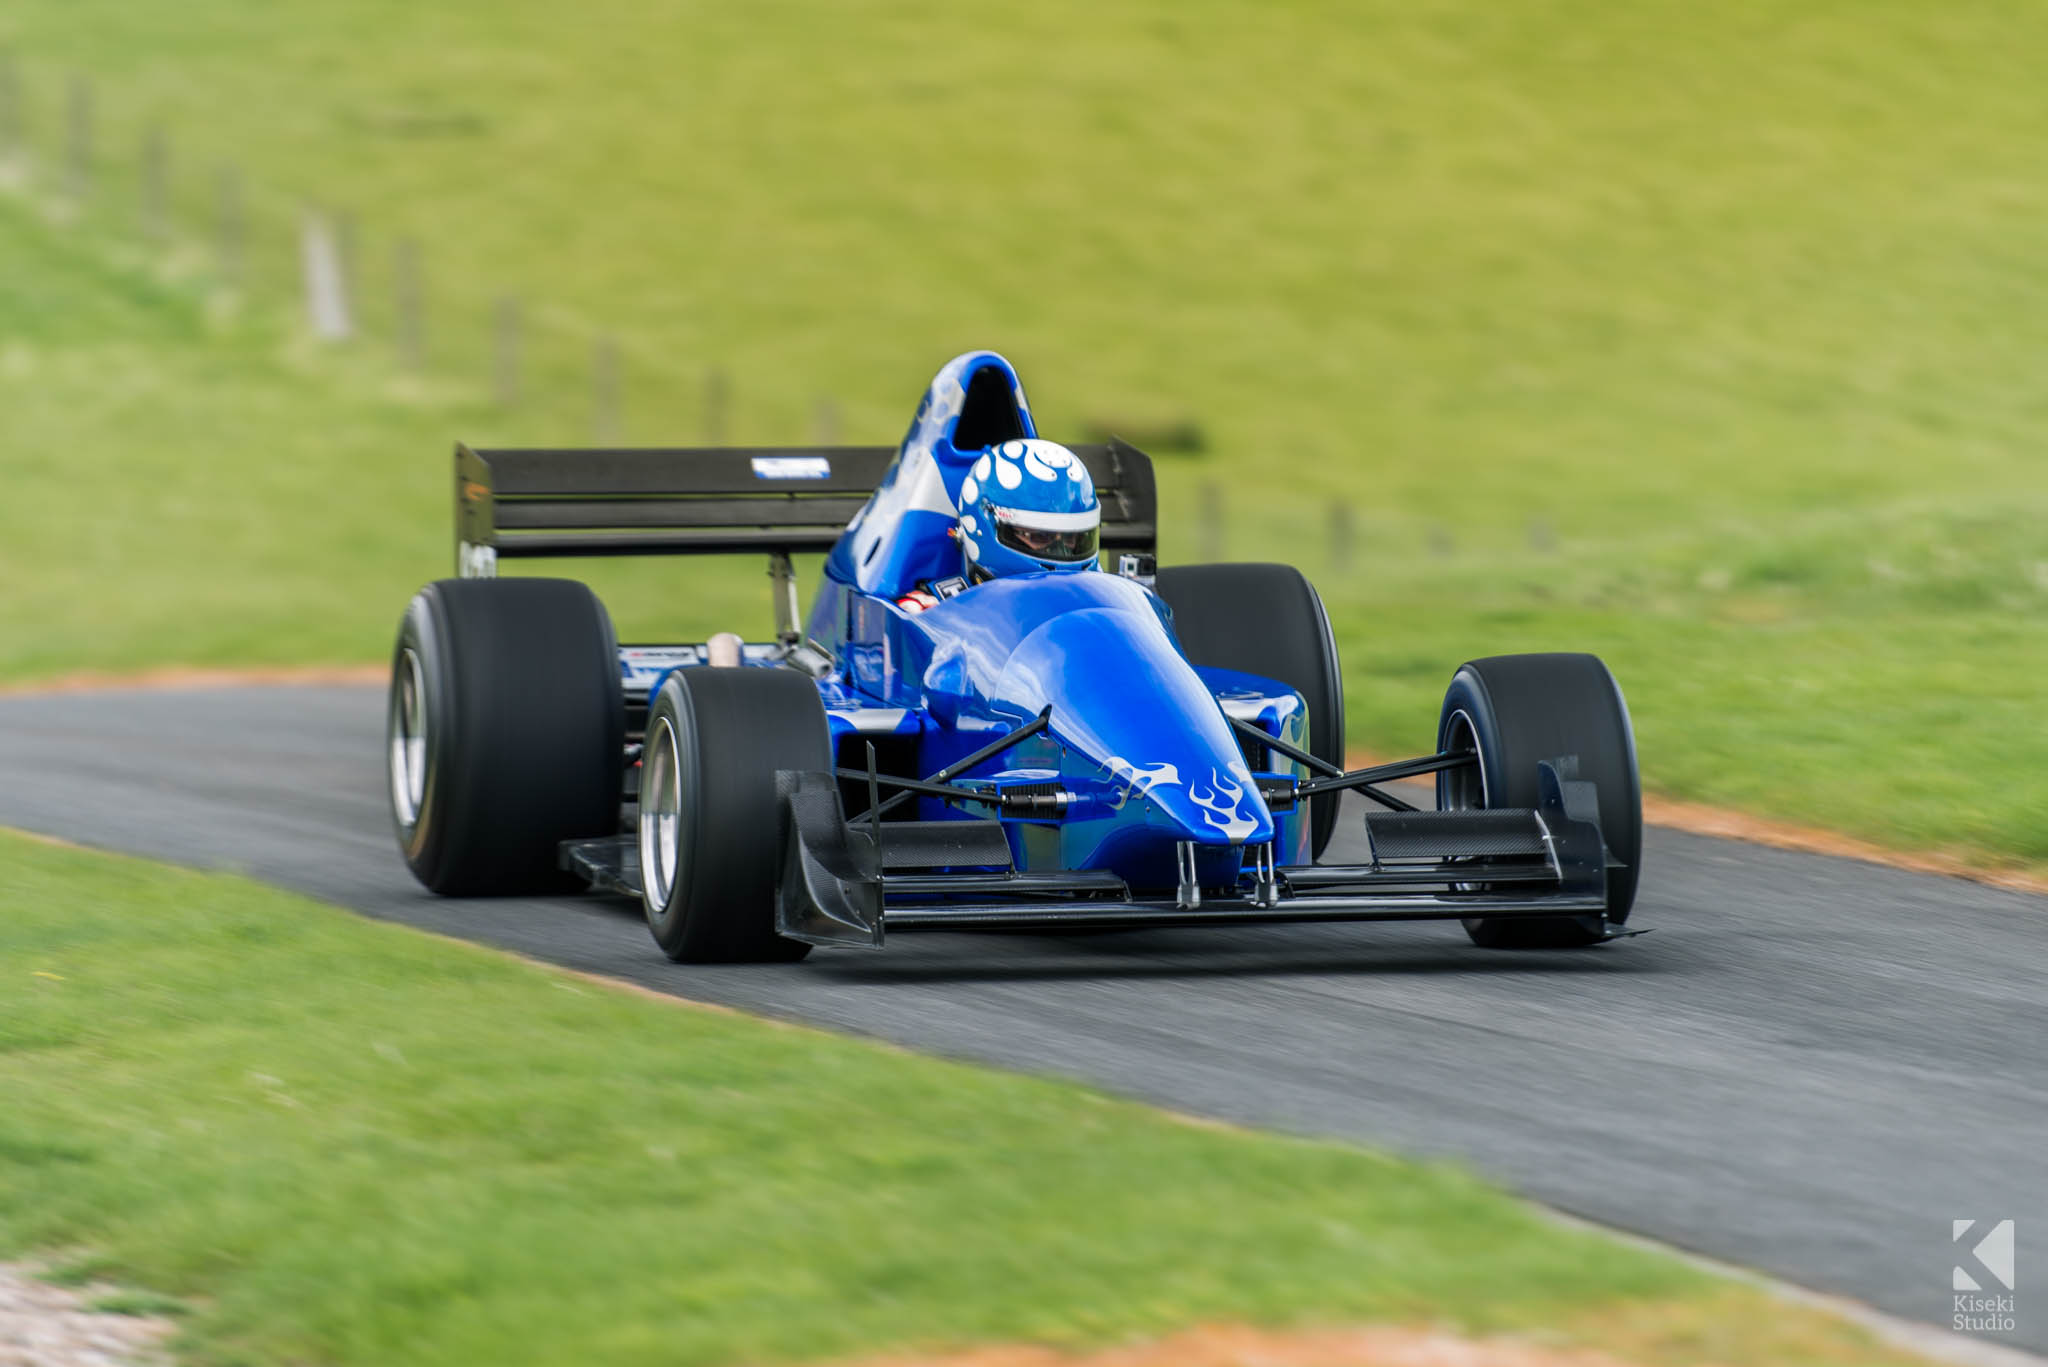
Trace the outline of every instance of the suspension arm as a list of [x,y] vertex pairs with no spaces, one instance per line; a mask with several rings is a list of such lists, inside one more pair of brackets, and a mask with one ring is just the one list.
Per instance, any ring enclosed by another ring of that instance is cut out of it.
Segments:
[[1296,792],[1299,797],[1308,797],[1327,792],[1359,788],[1390,781],[1471,766],[1477,763],[1477,756],[1470,752],[1460,751],[1382,764],[1328,778],[1316,779],[1300,785]]
[[[919,793],[953,799],[978,797],[987,801],[989,796],[946,786],[954,777],[1044,731],[1049,724],[1051,710],[1049,706],[1030,721],[985,746],[945,767],[923,780],[914,782],[879,775],[877,782],[898,786],[901,790],[864,815],[880,816]],[[841,774],[841,776],[867,778],[867,773]]]

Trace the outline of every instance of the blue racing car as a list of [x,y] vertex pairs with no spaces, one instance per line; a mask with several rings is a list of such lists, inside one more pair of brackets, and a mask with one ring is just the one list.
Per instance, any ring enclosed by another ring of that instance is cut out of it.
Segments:
[[[1620,690],[1601,661],[1584,654],[1508,655],[1466,662],[1452,676],[1429,754],[1346,771],[1340,663],[1319,594],[1295,568],[1262,563],[1158,567],[1152,462],[1127,443],[1065,446],[1039,437],[1018,376],[999,354],[974,351],[938,372],[899,448],[480,450],[456,448],[457,577],[427,585],[406,609],[394,653],[387,742],[393,820],[408,867],[433,892],[473,896],[594,887],[639,898],[660,948],[688,962],[799,960],[814,946],[878,946],[898,931],[992,927],[1078,929],[1327,920],[1457,919],[1482,946],[1590,945],[1628,933],[1642,843],[1633,733]],[[597,596],[577,580],[497,576],[504,558],[751,553],[768,555],[776,624],[773,640],[621,645]],[[1358,862],[1323,863],[1346,793],[1357,796]],[[791,556],[826,556],[807,616],[800,609]],[[1436,807],[1420,811],[1384,785],[1433,774]]]

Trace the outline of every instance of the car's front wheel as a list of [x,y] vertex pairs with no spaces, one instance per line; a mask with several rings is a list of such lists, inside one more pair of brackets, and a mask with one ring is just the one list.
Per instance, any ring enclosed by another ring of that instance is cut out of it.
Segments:
[[803,958],[810,946],[776,934],[775,897],[783,850],[782,811],[775,778],[779,770],[828,771],[832,766],[828,724],[815,681],[791,669],[699,667],[676,671],[667,678],[650,708],[643,751],[637,836],[644,910],[655,940],[671,958],[686,962],[786,962]]
[[[1438,751],[1474,753],[1476,765],[1438,773],[1438,806],[1444,809],[1537,807],[1540,763],[1575,755],[1578,777],[1595,785],[1602,837],[1617,864],[1608,869],[1605,923],[1624,923],[1636,898],[1642,847],[1641,797],[1632,725],[1620,688],[1602,661],[1589,654],[1530,654],[1493,657],[1467,662],[1456,673],[1444,699],[1438,735]],[[1602,916],[1471,918],[1463,923],[1474,944],[1492,948],[1572,947],[1597,943],[1607,931]]]

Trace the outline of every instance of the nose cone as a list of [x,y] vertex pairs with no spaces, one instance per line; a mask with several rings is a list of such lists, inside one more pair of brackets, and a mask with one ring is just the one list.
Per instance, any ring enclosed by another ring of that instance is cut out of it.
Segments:
[[1136,769],[1118,762],[1115,756],[1103,765],[1112,773],[1107,800],[1120,811],[1133,799],[1144,803],[1173,830],[1176,838],[1203,844],[1236,845],[1269,841],[1274,835],[1273,821],[1240,757],[1234,755],[1220,763],[1203,756],[1185,765],[1167,762]]
[[1097,796],[1120,818],[1162,828],[1163,837],[1209,845],[1261,844],[1274,838],[1273,823],[1218,705],[1175,647],[1136,585],[1127,585],[1138,611],[1120,610],[1122,605],[1084,608],[1055,615],[1031,632],[1009,658],[998,695],[1052,706],[1051,731],[1059,741],[1101,771]]

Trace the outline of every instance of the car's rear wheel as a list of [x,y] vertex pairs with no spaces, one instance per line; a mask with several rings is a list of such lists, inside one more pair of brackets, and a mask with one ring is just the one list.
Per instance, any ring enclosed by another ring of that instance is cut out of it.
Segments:
[[617,652],[608,615],[589,587],[575,581],[542,579],[440,580],[421,589],[408,607],[395,644],[387,709],[387,763],[393,824],[407,865],[425,887],[446,895],[514,894],[573,889],[581,884],[557,868],[557,847],[562,840],[614,834],[619,826],[624,720]]
[[[1175,633],[1191,663],[1229,669],[1282,682],[1302,694],[1309,716],[1308,752],[1340,770],[1345,762],[1344,699],[1340,662],[1327,615],[1315,587],[1293,566],[1253,563],[1176,566],[1159,569],[1155,588],[1173,611]],[[1320,857],[1334,830],[1342,798],[1336,793],[1310,800],[1311,857]]]
[[[1576,755],[1578,778],[1595,784],[1602,836],[1619,866],[1608,869],[1606,923],[1624,923],[1636,897],[1642,846],[1641,796],[1632,727],[1621,690],[1604,664],[1590,654],[1530,654],[1493,657],[1468,662],[1458,670],[1445,696],[1438,733],[1438,751],[1475,753],[1478,764],[1438,774],[1438,806],[1447,809],[1536,807],[1540,762]],[[1492,948],[1578,947],[1602,940],[1606,929],[1601,916],[1473,918],[1463,923],[1474,944]]]
[[686,962],[786,962],[803,958],[810,946],[776,934],[774,897],[782,858],[782,813],[775,780],[778,770],[831,770],[829,728],[815,681],[792,670],[742,667],[685,669],[669,675],[649,710],[641,773],[638,842],[644,909],[655,940],[671,958]]

